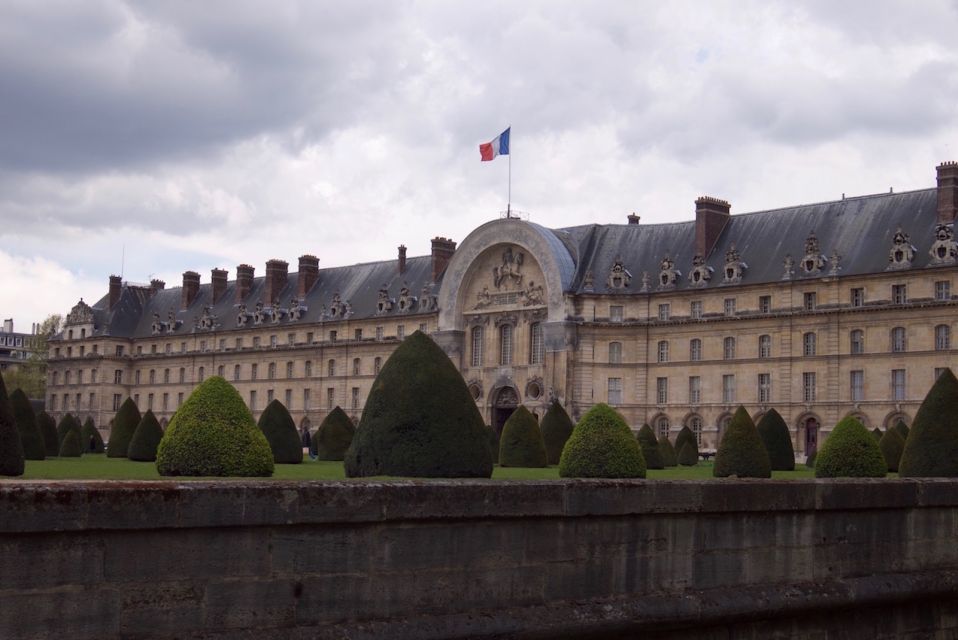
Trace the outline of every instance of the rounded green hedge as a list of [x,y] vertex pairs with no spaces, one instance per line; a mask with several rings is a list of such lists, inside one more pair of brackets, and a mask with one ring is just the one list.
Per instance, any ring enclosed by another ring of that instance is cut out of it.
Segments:
[[812,453],[806,457],[805,466],[812,469],[815,467],[815,461],[818,453],[817,449],[812,451]]
[[19,388],[13,391],[9,397],[13,414],[17,427],[26,460],[45,460],[45,445],[38,424],[36,415],[30,402],[25,393]]
[[338,405],[326,416],[313,438],[315,446],[315,452],[319,460],[339,461],[344,460],[345,455],[354,438],[356,429],[351,419]]
[[790,432],[784,420],[773,407],[763,415],[756,426],[768,455],[772,470],[795,470],[795,457]]
[[665,465],[663,457],[659,449],[658,442],[650,426],[646,423],[641,427],[636,435],[636,438],[642,450],[647,469],[664,469]]
[[677,456],[677,461],[680,466],[696,466],[698,463],[698,454],[694,443],[684,440],[682,447]]
[[62,443],[68,432],[74,429],[77,433],[78,442],[81,438],[80,432],[81,428],[79,421],[70,413],[66,413],[60,420],[57,426],[57,433],[59,445],[62,449]]
[[608,405],[601,403],[596,405],[585,414],[574,429],[560,457],[559,476],[569,478],[646,478],[646,466],[641,447],[623,418]]
[[51,457],[57,456],[59,452],[59,440],[57,434],[57,426],[55,420],[45,411],[41,411],[37,416],[37,422],[44,443],[46,456]]
[[899,431],[895,429],[888,429],[879,442],[879,447],[886,462],[889,471],[894,472],[898,471],[902,454],[905,446],[905,442],[902,438]]
[[910,433],[910,429],[900,418],[896,423],[893,428],[898,431],[901,436],[903,440],[907,442]]
[[540,428],[547,453],[548,465],[557,465],[564,447],[574,428],[574,424],[566,411],[557,400],[553,400],[540,423]]
[[258,425],[269,443],[275,463],[286,464],[298,464],[303,462],[303,444],[294,422],[285,405],[277,399],[273,399],[267,406],[259,418]]
[[666,435],[663,435],[658,438],[658,447],[663,463],[666,468],[675,467],[678,465],[677,454],[672,444]]
[[151,462],[156,460],[158,446],[164,434],[162,428],[151,410],[147,410],[134,433],[128,448],[128,459],[135,461]]
[[103,441],[98,429],[96,427],[92,417],[88,417],[81,428],[81,444],[87,453],[104,453],[105,449]]
[[887,465],[878,444],[870,433],[859,420],[852,416],[847,416],[836,425],[819,451],[815,463],[815,474],[817,478],[860,477],[886,477]]
[[444,351],[424,333],[416,331],[401,343],[383,365],[368,395],[360,423],[345,457],[345,472],[350,478],[382,475],[416,477],[491,477],[493,467],[484,422],[460,373]]
[[59,450],[59,457],[80,457],[83,452],[79,430],[70,429],[65,434]]
[[234,387],[221,377],[214,376],[201,383],[175,413],[157,449],[156,469],[162,476],[270,476],[274,469],[273,456],[266,438],[256,425],[248,408]]
[[950,369],[946,369],[937,379],[927,394],[914,417],[899,465],[899,474],[903,477],[958,477],[958,381]]
[[495,429],[490,425],[486,425],[489,450],[492,457],[493,464],[498,464],[499,460],[499,455],[500,441],[499,436]]
[[1,374],[0,377],[0,476],[19,476],[23,474],[25,469],[25,461],[24,452],[10,400],[7,393],[5,383]]
[[499,465],[503,467],[535,467],[539,468],[548,466],[548,458],[544,441],[537,420],[525,406],[520,405],[505,422],[500,438]]
[[683,426],[677,435],[674,446],[676,451],[680,454],[682,449],[686,443],[690,444],[694,450],[696,461],[698,460],[698,441],[693,431],[687,426]]
[[129,444],[137,427],[142,419],[142,415],[132,398],[127,397],[114,417],[107,446],[107,457],[127,458]]
[[716,454],[713,469],[713,477],[771,478],[771,468],[768,451],[753,421],[744,407],[739,406],[726,429]]

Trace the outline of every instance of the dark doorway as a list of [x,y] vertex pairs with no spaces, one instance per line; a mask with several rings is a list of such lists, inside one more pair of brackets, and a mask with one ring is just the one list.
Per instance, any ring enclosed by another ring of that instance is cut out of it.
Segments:
[[818,433],[820,425],[816,418],[812,417],[805,420],[805,449],[806,457],[817,451]]
[[493,404],[493,422],[492,426],[495,430],[497,434],[501,434],[503,426],[507,420],[516,409],[519,403],[518,394],[512,387],[503,387],[496,394]]

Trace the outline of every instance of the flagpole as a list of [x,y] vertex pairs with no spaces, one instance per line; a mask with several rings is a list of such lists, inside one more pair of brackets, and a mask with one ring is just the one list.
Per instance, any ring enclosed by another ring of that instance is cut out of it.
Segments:
[[511,129],[511,123],[508,128],[509,132],[509,158],[508,181],[507,215],[507,217],[511,217],[511,164],[512,152]]

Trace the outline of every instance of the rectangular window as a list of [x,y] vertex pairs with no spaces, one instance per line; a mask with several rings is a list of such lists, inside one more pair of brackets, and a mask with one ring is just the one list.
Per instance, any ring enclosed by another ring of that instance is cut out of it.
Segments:
[[850,373],[850,400],[853,402],[861,402],[864,398],[864,374],[863,370],[852,370]]
[[153,410],[154,397],[154,393],[149,393],[148,396],[148,410]]
[[943,374],[945,372],[946,368],[942,367],[943,368],[935,368],[934,371],[934,379],[937,380],[939,376]]
[[360,389],[357,387],[351,387],[351,405],[352,409],[359,409],[360,401]]
[[[137,394],[134,394],[133,398],[135,404],[139,405],[140,401],[140,396],[137,392]],[[64,397],[65,403],[65,405],[67,400],[67,396],[65,393]],[[64,409],[66,409],[66,406],[64,406]]]
[[295,343],[295,333],[288,333],[287,336],[287,344],[290,345],[294,345]]
[[544,357],[544,349],[541,323],[536,322],[530,325],[530,364],[537,365],[542,364]]
[[666,321],[670,319],[670,306],[669,302],[664,304],[658,304],[658,319],[661,321]]
[[274,397],[274,390],[272,389],[268,389],[267,392],[267,404],[271,403],[273,401]]
[[809,403],[815,402],[816,396],[816,372],[803,372],[803,396],[804,402]]
[[906,386],[905,369],[893,369],[891,372],[891,384],[892,400],[897,401],[904,401],[906,398]]
[[335,388],[327,388],[327,406],[329,409],[333,409],[335,405]]
[[[142,345],[138,345],[136,348],[136,354],[138,355],[142,355]],[[68,356],[70,352],[68,347],[68,349]]]
[[330,330],[329,333],[329,341],[332,342],[336,342],[337,340],[337,330]]
[[314,341],[314,333],[312,332],[307,332],[306,337],[306,344],[312,344]]
[[482,342],[483,334],[483,327],[475,327],[472,329],[471,352],[471,366],[478,367],[482,365],[482,354],[483,346]]
[[[140,384],[141,374],[140,370],[136,370],[134,373],[134,382],[135,386]],[[67,383],[69,383],[69,381],[67,378]]]
[[[96,383],[98,378],[98,370],[96,369],[92,369],[91,372],[91,383]],[[168,382],[168,380],[165,381]]]
[[623,310],[623,306],[619,305],[610,305],[609,310],[609,318],[611,322],[622,322],[624,315]]
[[355,340],[362,340],[362,335],[363,331],[362,328],[356,328],[354,331],[354,336]]
[[286,363],[286,377],[289,378],[293,378],[294,376],[294,363],[291,361]]
[[660,377],[656,379],[656,394],[657,404],[662,405],[667,404],[668,400],[668,379],[664,377]]
[[184,393],[180,391],[177,395],[177,408],[179,408],[183,403],[184,397]]
[[243,338],[239,337],[235,339],[235,350],[236,348],[238,350],[242,348],[243,342]]
[[276,335],[271,335],[270,338],[270,346],[272,347],[276,347],[278,343]]
[[251,365],[250,378],[252,380],[257,380],[258,374],[258,364],[256,363],[252,363]]
[[850,305],[853,307],[862,307],[864,304],[864,289],[860,287],[856,288],[852,288],[850,291]]
[[380,341],[383,340],[384,331],[382,326],[377,326],[376,329],[376,340]]
[[767,314],[771,312],[771,295],[763,295],[759,297],[759,312],[763,314]]
[[[116,345],[115,351],[115,355],[118,357],[122,357],[124,354],[124,346],[122,345]],[[59,355],[59,353],[56,354]]]
[[219,341],[219,349],[221,350],[225,350],[226,348],[226,339],[222,337]]
[[513,340],[513,328],[510,324],[505,324],[500,327],[500,365],[512,365]]
[[618,405],[622,403],[622,378],[608,378],[608,403],[611,405]]
[[905,304],[907,301],[907,289],[905,284],[899,284],[895,285],[892,285],[892,303],[898,305]]
[[122,370],[115,370],[114,375],[114,383],[117,384],[122,384]]
[[249,395],[250,399],[249,403],[249,407],[251,411],[256,411],[257,407],[256,408],[257,402],[257,394],[256,390],[250,390]]
[[397,325],[397,338],[402,341],[405,337],[405,330],[404,325],[400,324],[401,325]]
[[760,373],[758,376],[758,399],[760,404],[767,404],[771,402],[771,379],[769,373]]
[[701,391],[700,376],[691,376],[689,379],[689,404],[694,405],[700,404],[701,398]]
[[731,404],[735,402],[735,376],[731,374],[726,374],[722,376],[723,402],[726,404]]
[[724,316],[734,316],[736,313],[736,298],[725,298],[724,301]]
[[309,411],[310,407],[310,389],[303,389],[303,411]]
[[253,347],[255,348],[259,348],[261,344],[261,338],[258,336],[254,336],[253,339]]
[[703,314],[702,308],[702,301],[697,300],[690,302],[690,315],[692,319],[701,319]]
[[185,383],[186,376],[185,372],[185,368],[181,367],[179,371],[179,382],[181,383]]
[[427,324],[425,323],[421,323],[419,326],[419,331],[423,333],[427,333]]
[[690,361],[700,361],[702,358],[702,344],[701,339],[693,338],[690,342]]
[[168,411],[169,399],[169,393],[164,393],[162,397],[162,409],[163,413]]
[[940,301],[949,300],[951,296],[950,295],[950,281],[935,281],[935,299]]
[[809,311],[815,311],[817,304],[817,292],[805,292],[803,295],[803,306],[804,310]]
[[735,358],[735,352],[736,342],[734,337],[726,337],[723,341],[723,358],[726,360],[730,360]]
[[288,410],[293,410],[292,399],[292,389],[285,389],[285,405]]
[[200,351],[203,352],[207,351],[207,343],[205,340],[201,340],[200,343]]

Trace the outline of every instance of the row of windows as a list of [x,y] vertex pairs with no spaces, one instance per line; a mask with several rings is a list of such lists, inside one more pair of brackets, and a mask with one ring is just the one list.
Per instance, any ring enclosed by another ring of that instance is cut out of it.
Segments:
[[[498,329],[498,365],[514,365],[514,349],[515,327],[510,324],[503,324]],[[542,364],[544,356],[544,347],[541,323],[536,322],[530,325],[528,363],[532,365]],[[470,335],[470,363],[472,367],[481,367],[484,363],[484,327],[477,326],[472,328]]]

